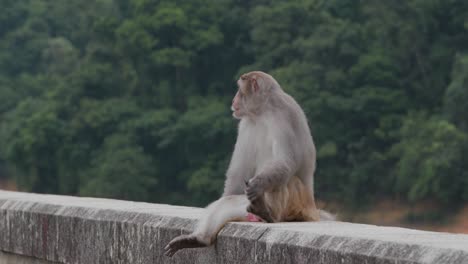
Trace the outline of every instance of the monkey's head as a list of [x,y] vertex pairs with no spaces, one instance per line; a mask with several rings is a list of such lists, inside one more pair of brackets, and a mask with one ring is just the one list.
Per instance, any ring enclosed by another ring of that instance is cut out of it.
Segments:
[[265,107],[269,97],[274,89],[279,89],[279,85],[272,76],[260,71],[254,71],[241,75],[237,82],[238,90],[232,102],[231,110],[233,111],[233,118],[240,119],[246,116],[254,116],[260,114],[264,107]]

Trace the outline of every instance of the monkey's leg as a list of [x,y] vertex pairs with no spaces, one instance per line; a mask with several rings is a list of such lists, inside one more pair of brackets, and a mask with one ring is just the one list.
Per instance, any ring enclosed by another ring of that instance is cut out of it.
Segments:
[[249,203],[249,202],[245,195],[234,195],[223,197],[209,205],[205,210],[204,214],[199,221],[195,230],[192,234],[179,236],[172,240],[164,249],[167,256],[173,256],[178,250],[186,248],[206,247],[212,244],[216,238],[216,236],[220,229],[229,221],[247,221],[247,213],[246,209]]

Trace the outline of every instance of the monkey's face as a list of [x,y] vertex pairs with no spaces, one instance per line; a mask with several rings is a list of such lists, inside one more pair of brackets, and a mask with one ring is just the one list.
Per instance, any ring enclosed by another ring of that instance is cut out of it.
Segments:
[[241,119],[243,117],[248,114],[254,114],[254,108],[257,103],[254,101],[257,101],[259,87],[256,79],[257,79],[255,75],[243,74],[237,82],[238,90],[232,102],[231,110],[233,111],[233,117],[237,119]]
[[232,102],[231,110],[232,109],[234,118],[240,119],[246,116],[252,117],[260,115],[268,105],[267,102],[271,94],[273,88],[280,88],[276,81],[268,74],[258,71],[254,71],[242,75],[237,82],[238,90]]
[[[243,92],[241,88],[239,88],[236,94],[233,99],[231,109],[233,112],[233,117],[237,119],[241,119],[246,113],[245,112],[245,107],[246,95],[244,91]],[[239,84],[239,80],[238,82],[238,86]]]

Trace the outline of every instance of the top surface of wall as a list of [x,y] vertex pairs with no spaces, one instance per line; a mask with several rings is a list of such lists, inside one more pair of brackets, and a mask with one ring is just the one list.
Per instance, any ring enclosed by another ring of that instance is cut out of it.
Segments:
[[468,263],[468,235],[431,232],[393,227],[386,227],[338,222],[292,223],[267,224],[263,223],[230,223],[220,232],[216,245],[206,249],[191,249],[178,254],[172,259],[163,256],[162,249],[172,238],[182,233],[190,232],[203,209],[196,208],[104,199],[22,193],[17,192],[0,191],[0,250],[65,263],[240,263],[337,263]]

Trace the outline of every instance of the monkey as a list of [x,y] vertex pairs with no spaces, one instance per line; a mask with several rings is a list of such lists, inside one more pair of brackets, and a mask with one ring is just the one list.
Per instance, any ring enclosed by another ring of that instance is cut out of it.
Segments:
[[313,185],[314,174],[316,167],[316,150],[306,117],[302,109],[296,101],[282,89],[278,82],[269,74],[259,71],[254,71],[241,75],[237,82],[238,89],[232,101],[231,109],[233,117],[239,120],[237,137],[230,163],[227,170],[224,191],[221,198],[212,203],[205,209],[205,213],[200,219],[193,233],[176,237],[164,248],[166,255],[172,257],[179,249],[188,248],[205,247],[213,244],[218,233],[227,222],[236,221],[260,221],[270,223],[289,221],[308,221],[335,220],[334,215],[322,210],[318,210],[315,203]]

